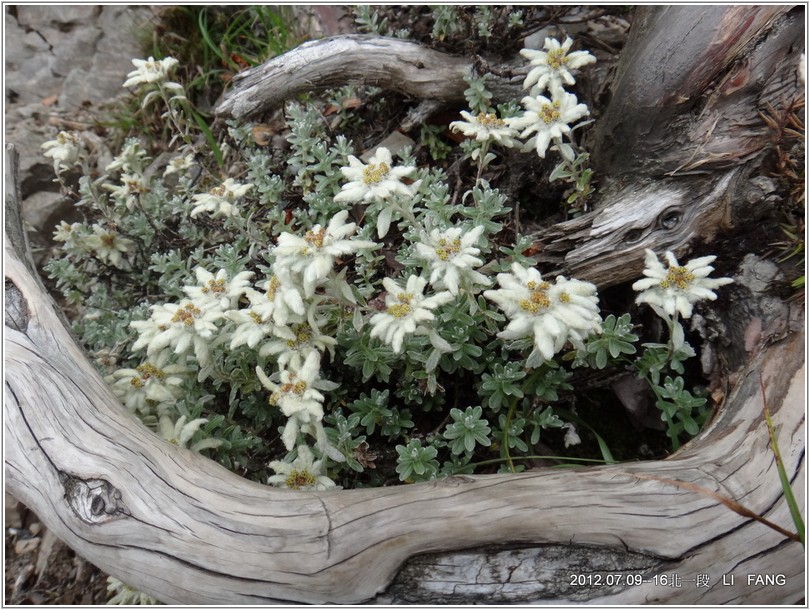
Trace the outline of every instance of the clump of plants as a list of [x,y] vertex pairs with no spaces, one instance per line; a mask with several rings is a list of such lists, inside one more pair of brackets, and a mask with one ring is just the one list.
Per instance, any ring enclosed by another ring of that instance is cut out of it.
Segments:
[[[136,60],[125,85],[138,93],[140,106],[158,112],[170,137],[161,164],[141,140],[131,138],[98,176],[76,133],[61,132],[43,148],[85,220],[58,225],[54,237],[60,247],[45,269],[74,315],[74,328],[122,404],[167,441],[202,453],[246,477],[277,487],[320,490],[424,481],[457,473],[517,472],[541,457],[569,463],[614,460],[608,444],[576,411],[575,380],[585,370],[633,371],[648,384],[672,449],[697,432],[709,413],[706,400],[687,387],[684,363],[695,354],[680,323],[691,316],[695,303],[716,298],[715,291],[732,280],[711,278],[713,255],[680,264],[672,253],[646,252],[644,277],[634,284],[638,304],[651,308],[667,329],[660,342],[641,344],[630,313],[604,315],[596,285],[575,278],[543,275],[530,257],[528,239],[504,228],[514,205],[491,179],[490,166],[507,149],[557,160],[550,179],[568,182],[572,193],[560,206],[577,214],[585,210],[591,192],[587,157],[571,134],[588,124],[589,108],[567,89],[596,58],[567,39],[546,38],[544,49],[520,52],[528,62],[524,98],[495,108],[483,80],[470,77],[466,107],[448,127],[465,139],[446,153],[464,161],[464,192],[454,193],[442,164],[418,159],[412,148],[356,150],[348,120],[346,133],[331,128],[322,110],[330,98],[290,103],[285,108],[287,150],[270,149],[251,124],[231,122],[217,134],[200,121],[172,58]],[[586,432],[598,441],[598,457],[584,458],[572,454]],[[78,168],[82,176],[74,186],[68,176]],[[561,450],[549,457],[549,445]]]

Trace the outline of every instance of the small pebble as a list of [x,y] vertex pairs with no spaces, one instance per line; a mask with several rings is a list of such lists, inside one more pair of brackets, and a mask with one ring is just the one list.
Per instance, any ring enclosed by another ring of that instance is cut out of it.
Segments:
[[40,542],[40,538],[27,538],[15,542],[14,547],[15,553],[18,555],[22,555],[30,553],[37,549]]

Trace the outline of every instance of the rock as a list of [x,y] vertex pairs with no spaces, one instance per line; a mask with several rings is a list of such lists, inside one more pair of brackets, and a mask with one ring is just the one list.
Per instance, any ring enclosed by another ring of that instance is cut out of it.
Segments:
[[[41,235],[31,235],[34,246],[46,247],[50,244],[53,227],[63,218],[72,221],[73,206],[60,195],[51,161],[42,155],[41,145],[55,136],[60,129],[70,130],[75,128],[50,123],[66,113],[81,109],[86,102],[101,104],[125,93],[122,84],[133,67],[131,60],[143,56],[139,35],[153,14],[150,6],[104,5],[18,5],[6,8],[6,109],[6,142],[15,144],[20,154],[20,185],[24,217],[30,228]],[[96,135],[86,130],[83,137],[97,153],[107,153],[99,143],[88,142]]]
[[67,75],[59,102],[60,107],[65,108],[80,105],[83,101],[104,102],[126,93],[122,86],[128,73],[134,69],[132,59],[141,58],[144,54],[138,36],[151,16],[150,7],[110,5],[105,6],[98,19],[98,23],[100,35],[95,46],[95,52],[89,65],[73,70]]
[[16,9],[18,23],[22,26],[31,29],[36,29],[49,26],[67,29],[72,25],[94,23],[96,17],[103,8],[96,5],[50,5],[46,6],[26,5],[18,5]]
[[37,549],[40,543],[40,538],[29,538],[25,539],[17,540],[14,545],[14,550],[17,555],[22,555],[30,553]]
[[388,148],[392,155],[396,155],[406,147],[415,145],[414,140],[398,131],[393,131],[374,147],[364,152],[359,158],[366,164],[371,159],[380,147]]

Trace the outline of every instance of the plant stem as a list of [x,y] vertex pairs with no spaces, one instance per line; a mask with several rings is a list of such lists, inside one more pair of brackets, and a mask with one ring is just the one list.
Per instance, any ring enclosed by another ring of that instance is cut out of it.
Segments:
[[503,450],[505,454],[505,458],[509,466],[510,471],[514,473],[516,472],[509,449],[509,431],[516,407],[518,399],[514,397],[511,402],[509,410],[507,414],[505,425],[503,431]]

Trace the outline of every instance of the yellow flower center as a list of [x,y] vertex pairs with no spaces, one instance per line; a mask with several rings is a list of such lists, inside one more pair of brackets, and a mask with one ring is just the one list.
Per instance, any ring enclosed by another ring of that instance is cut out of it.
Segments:
[[505,127],[505,121],[499,118],[493,113],[484,113],[482,112],[477,115],[476,120],[479,124],[485,127]]
[[77,137],[74,133],[70,132],[66,132],[62,131],[57,134],[56,141],[61,145],[74,144],[78,141]]
[[293,331],[297,339],[287,341],[287,346],[292,349],[308,342],[312,335],[311,327],[307,324],[300,324],[293,326]]
[[204,294],[211,292],[218,294],[224,293],[226,289],[226,281],[223,279],[211,279],[206,286],[201,289]]
[[107,248],[114,248],[117,235],[116,233],[109,232],[100,235],[100,240],[103,246]]
[[539,113],[540,118],[547,124],[549,124],[560,119],[561,118],[561,114],[559,110],[559,101],[555,101],[550,104],[544,104]]
[[[296,381],[291,381],[282,385],[279,389],[271,395],[268,401],[270,405],[275,405],[286,395],[294,394],[300,396],[304,394],[308,387],[306,382],[302,380]],[[291,376],[293,380],[296,378]]]
[[682,290],[685,290],[695,278],[695,277],[686,267],[678,266],[676,267],[670,267],[665,279],[661,281],[660,286],[665,289],[669,288],[673,285]]
[[390,166],[384,162],[377,164],[368,164],[363,170],[363,182],[368,185],[380,183],[387,175],[390,170]]
[[192,326],[194,323],[194,319],[202,313],[201,310],[191,303],[189,303],[178,309],[173,316],[171,321],[174,323],[182,323],[186,326]]
[[547,53],[547,63],[550,68],[557,70],[567,63],[568,59],[564,50],[561,48],[559,49],[555,49]]
[[136,371],[140,372],[142,380],[147,380],[153,377],[160,379],[165,379],[165,373],[150,363],[146,362],[136,367]]
[[248,311],[248,316],[257,324],[261,324],[262,320],[260,315],[253,311]]
[[276,276],[272,276],[269,281],[266,288],[267,294],[267,299],[270,301],[274,301],[276,297],[277,291],[281,285],[280,281]]
[[398,303],[387,307],[386,313],[396,318],[400,319],[406,316],[414,310],[409,304],[405,303]]
[[148,190],[147,186],[138,178],[123,178],[122,181],[123,184],[127,189],[129,193],[146,193]]
[[559,294],[558,298],[560,302],[566,303],[570,302],[570,295],[567,293],[563,292]]
[[532,314],[537,314],[543,309],[550,307],[551,302],[546,292],[550,287],[550,283],[543,281],[537,282],[531,281],[527,283],[527,287],[531,291],[529,299],[523,299],[519,301],[520,308]]
[[323,247],[323,242],[327,231],[323,228],[319,228],[316,230],[310,230],[305,234],[304,239],[307,243],[314,247],[319,249]]
[[210,190],[210,194],[219,197],[223,197],[226,195],[227,189],[224,184],[214,188]]
[[143,387],[144,383],[141,378],[137,377],[133,377],[130,382],[131,385],[135,388],[139,388]]
[[438,247],[434,250],[441,261],[447,261],[455,254],[459,253],[461,250],[461,239],[456,239],[451,242],[441,238],[438,243]]
[[290,473],[285,480],[285,486],[288,488],[297,490],[303,488],[312,486],[316,483],[316,477],[307,470],[303,470],[299,471],[294,469]]

